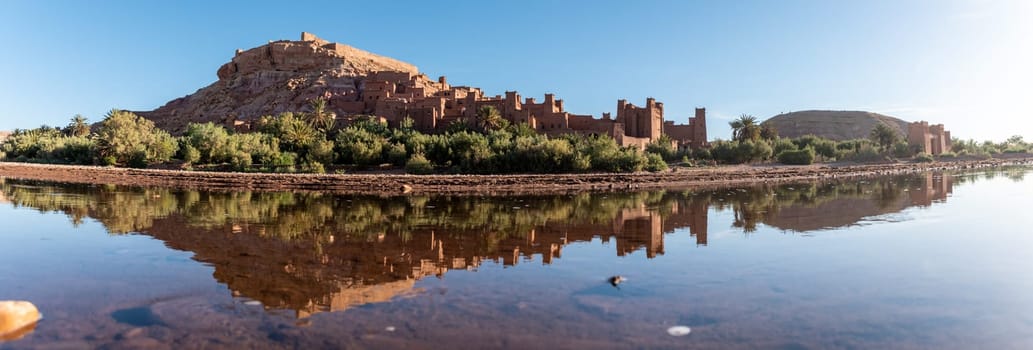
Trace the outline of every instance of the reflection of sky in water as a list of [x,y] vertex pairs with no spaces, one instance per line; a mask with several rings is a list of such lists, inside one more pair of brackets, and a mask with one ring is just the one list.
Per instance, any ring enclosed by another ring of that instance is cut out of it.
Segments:
[[[850,226],[801,233],[761,224],[745,235],[732,208],[708,210],[707,245],[701,246],[685,226],[663,236],[663,252],[650,260],[644,247],[617,258],[617,239],[570,242],[550,264],[543,264],[543,257],[520,258],[514,266],[486,261],[473,271],[451,270],[441,278],[425,277],[406,289],[417,291],[391,301],[355,306],[343,312],[319,313],[298,321],[291,312],[265,312],[249,303],[250,295],[235,293],[212,279],[220,263],[192,261],[194,253],[168,249],[165,242],[143,235],[109,235],[98,221],[89,218],[73,230],[66,215],[0,204],[0,222],[9,223],[0,233],[0,297],[26,299],[38,304],[48,318],[29,339],[0,346],[59,344],[98,346],[150,339],[181,347],[222,341],[243,346],[301,347],[331,344],[370,347],[436,347],[443,344],[518,348],[548,343],[563,347],[625,347],[635,344],[649,347],[724,346],[756,348],[901,347],[1005,348],[1033,344],[1033,280],[1025,277],[1033,266],[1033,237],[1026,233],[1033,222],[1027,208],[1033,207],[1033,186],[1000,175],[989,180],[977,175],[954,185],[950,195],[927,206],[908,206],[899,211],[867,216]],[[691,326],[692,335],[670,338],[665,331],[674,325]],[[612,274],[628,277],[618,290],[605,282]]]

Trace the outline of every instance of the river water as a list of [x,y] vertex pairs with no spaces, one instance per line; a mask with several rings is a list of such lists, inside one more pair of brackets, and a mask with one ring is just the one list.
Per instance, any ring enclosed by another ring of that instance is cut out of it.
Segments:
[[[0,343],[0,348],[464,348],[741,348],[758,349],[892,348],[1033,349],[1033,190],[1030,167],[985,171],[918,174],[836,182],[768,185],[722,189],[511,197],[433,196],[380,197],[248,192],[216,193],[162,189],[62,184],[6,179],[0,187],[0,299],[29,300],[40,308],[45,318],[24,338]],[[674,326],[688,327],[688,335],[674,336],[667,331]]]

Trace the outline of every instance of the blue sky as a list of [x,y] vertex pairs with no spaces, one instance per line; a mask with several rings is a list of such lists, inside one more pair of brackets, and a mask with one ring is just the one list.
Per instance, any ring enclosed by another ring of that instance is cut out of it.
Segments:
[[743,113],[765,119],[782,112],[811,109],[866,110],[944,124],[956,137],[1001,140],[1015,134],[1033,137],[1033,1],[944,0],[940,1],[515,1],[359,2],[338,1],[299,3],[246,1],[209,2],[205,1],[6,1],[0,4],[0,33],[5,41],[0,55],[0,130],[64,124],[78,112],[98,122],[108,109],[149,110],[215,82],[218,67],[229,60],[237,48],[248,49],[276,39],[296,39],[302,31],[413,63],[430,76],[447,75],[452,84],[480,86],[493,95],[516,89],[526,97],[551,92],[564,99],[568,112],[597,115],[614,110],[618,97],[640,105],[650,95],[665,103],[667,118],[683,124],[696,106],[708,108],[710,138],[728,138],[727,121]]

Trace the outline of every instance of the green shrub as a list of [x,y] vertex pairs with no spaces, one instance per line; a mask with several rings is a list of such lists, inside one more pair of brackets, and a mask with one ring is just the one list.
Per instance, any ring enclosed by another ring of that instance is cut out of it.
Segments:
[[673,140],[666,134],[661,134],[661,136],[656,140],[646,145],[645,150],[648,153],[656,154],[661,156],[663,160],[672,160],[676,158],[677,151],[673,144]]
[[1009,154],[1020,153],[1025,153],[1027,152],[1027,148],[1023,146],[1022,146],[1012,145],[1014,146],[1010,146],[1005,149],[1004,149],[1003,153]]
[[233,168],[238,171],[245,171],[249,169],[252,164],[252,157],[249,153],[242,151],[236,151],[230,158],[230,163]]
[[841,158],[858,162],[871,162],[884,160],[885,158],[873,145],[866,143],[861,145],[857,151],[852,153],[846,152],[842,154]]
[[117,110],[112,110],[99,125],[96,135],[97,151],[101,157],[114,157],[117,163],[127,162],[135,157],[134,164],[138,166],[142,163],[168,161],[178,148],[175,140],[165,131],[155,128],[153,122],[129,112]]
[[[297,154],[292,152],[281,152],[273,156],[263,162],[263,164],[268,166],[274,169],[285,169],[289,168],[293,169],[296,164],[297,160]],[[293,170],[289,171],[293,173]]]
[[412,174],[429,174],[434,171],[434,167],[428,159],[421,153],[413,154],[405,164],[405,169],[407,173]]
[[182,159],[185,162],[189,164],[194,164],[199,162],[201,158],[200,152],[196,148],[188,144],[181,147]]
[[324,165],[322,163],[314,161],[310,161],[303,164],[300,171],[307,173],[320,174],[324,174],[326,173]]
[[147,157],[148,158],[147,152],[143,150],[139,150],[132,153],[127,162],[127,166],[131,168],[146,168],[148,165]]
[[229,141],[230,137],[228,131],[223,127],[210,122],[201,124],[189,123],[183,137],[186,145],[197,151],[199,155],[199,159],[190,163],[200,162],[209,164],[214,163],[221,163],[233,156],[235,152],[229,149]]
[[407,153],[405,145],[400,143],[394,143],[387,147],[386,151],[387,153],[386,157],[388,161],[395,165],[402,165],[406,163],[407,159]]
[[787,150],[783,151],[777,155],[778,162],[783,164],[796,165],[807,165],[812,164],[815,158],[815,151],[810,148],[805,148],[801,150]]
[[576,153],[573,157],[571,167],[572,171],[581,173],[591,170],[592,163],[590,155],[580,153]]
[[647,153],[646,157],[647,161],[644,168],[646,171],[655,172],[663,171],[668,169],[668,165],[660,155],[655,153]]
[[692,158],[697,159],[706,160],[713,159],[711,151],[709,148],[701,148],[693,150],[692,149],[691,155],[692,153]]
[[794,150],[794,151],[799,149],[795,143],[791,140],[787,138],[781,138],[774,141],[772,145],[773,154],[780,154],[784,151],[790,150]]
[[915,162],[925,163],[928,162],[932,162],[935,160],[933,156],[927,153],[922,152],[915,155],[912,160]]
[[352,126],[342,130],[337,136],[335,144],[338,150],[339,159],[346,164],[354,164],[361,167],[382,163],[382,155],[384,147],[387,145],[387,140],[382,136],[371,132],[365,128]]
[[814,152],[818,155],[820,155],[825,158],[835,158],[837,154],[837,143],[834,141],[826,139],[820,139],[814,143]]
[[270,116],[264,116],[259,119],[258,128],[263,133],[271,135],[279,142],[279,149],[286,150],[298,153],[303,156],[307,154],[308,147],[318,140],[324,139],[326,136],[316,129],[303,118],[287,111],[274,117]]
[[738,164],[765,160],[770,158],[773,152],[772,148],[768,142],[763,140],[753,141],[717,141],[713,143],[710,151],[713,159],[726,164]]
[[332,164],[336,157],[334,150],[335,146],[333,142],[325,140],[316,140],[309,147],[308,159],[313,162],[324,164]]
[[892,148],[892,152],[895,158],[905,158],[909,157],[913,155],[912,148],[905,142],[900,141],[893,144]]

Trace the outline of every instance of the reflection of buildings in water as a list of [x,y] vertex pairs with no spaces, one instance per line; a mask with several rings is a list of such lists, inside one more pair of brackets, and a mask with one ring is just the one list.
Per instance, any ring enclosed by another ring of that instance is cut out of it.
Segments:
[[616,240],[616,255],[623,256],[643,249],[649,259],[664,253],[663,234],[688,225],[699,241],[705,244],[706,236],[707,206],[705,202],[677,202],[667,214],[662,215],[656,210],[644,206],[622,209],[609,223],[583,222],[564,222],[539,226],[521,235],[502,235],[495,232],[448,230],[437,228],[416,229],[406,235],[392,234],[352,237],[342,232],[321,240],[309,239],[290,241],[263,238],[264,226],[252,224],[232,224],[210,229],[190,227],[186,218],[175,216],[159,219],[145,233],[163,241],[171,248],[194,252],[194,259],[213,266],[215,280],[227,285],[235,293],[261,302],[271,308],[295,310],[300,318],[317,312],[345,310],[359,305],[388,301],[397,296],[418,293],[413,287],[416,280],[431,276],[441,276],[450,270],[475,269],[487,260],[509,266],[541,256],[542,264],[549,264],[561,256],[562,246],[577,242],[589,242],[598,236],[605,241]]
[[329,312],[342,311],[351,308],[368,304],[387,302],[397,297],[408,295],[414,295],[419,292],[414,288],[415,282],[414,278],[378,284],[357,286],[342,284],[337,291],[323,297],[318,301],[312,300],[303,308],[295,310],[297,318],[306,318],[318,312]]
[[663,232],[672,232],[676,229],[681,228],[688,227],[691,236],[696,237],[696,245],[707,245],[708,217],[708,212],[710,205],[709,201],[703,200],[693,200],[689,201],[679,201],[674,203],[671,214],[663,220]]
[[953,191],[953,178],[949,175],[928,173],[921,176],[921,180],[909,189],[908,196],[911,205],[916,206],[929,206],[935,202],[945,201],[948,196]]

